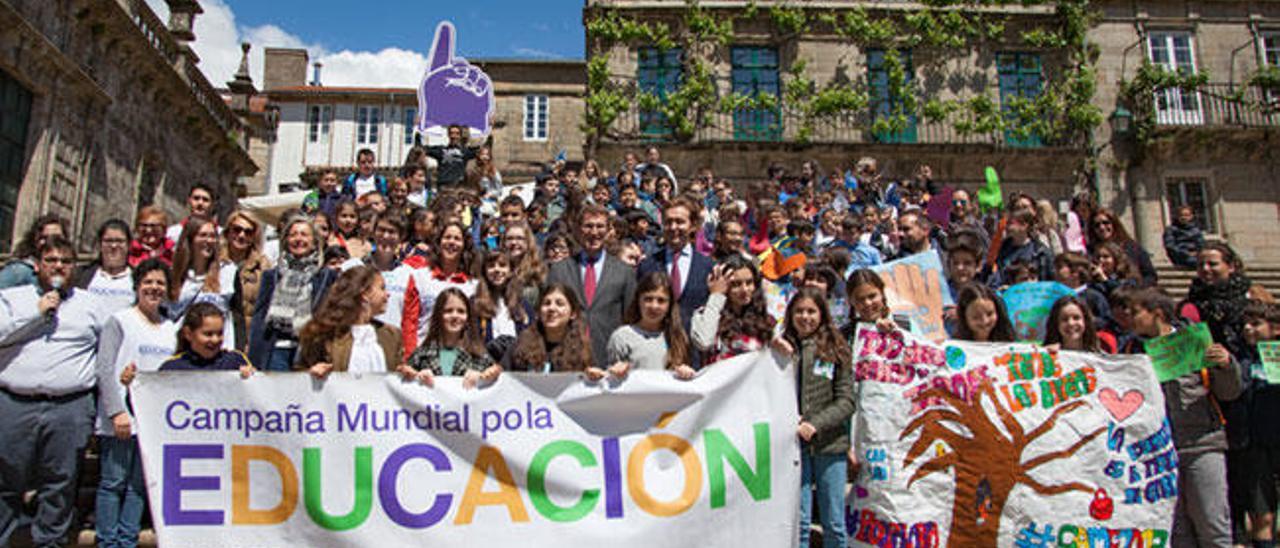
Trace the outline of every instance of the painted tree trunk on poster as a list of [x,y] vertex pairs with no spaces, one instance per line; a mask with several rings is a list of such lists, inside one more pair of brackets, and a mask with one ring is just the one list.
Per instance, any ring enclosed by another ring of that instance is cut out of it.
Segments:
[[1149,360],[1144,356],[1109,356],[1064,351],[1058,352],[1027,344],[985,344],[950,341],[940,344],[900,331],[885,333],[863,324],[853,340],[857,381],[854,439],[862,469],[849,500],[847,523],[851,542],[856,545],[929,547],[934,546],[1167,546],[1177,494],[1177,461],[1161,392]]

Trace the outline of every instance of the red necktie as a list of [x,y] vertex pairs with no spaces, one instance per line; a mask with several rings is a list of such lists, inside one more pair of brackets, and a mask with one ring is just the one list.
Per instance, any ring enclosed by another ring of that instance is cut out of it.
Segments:
[[587,258],[588,261],[585,268],[584,281],[584,295],[588,308],[593,302],[597,284],[594,262]]
[[679,265],[679,254],[673,254],[670,276],[671,276],[671,284],[673,300],[679,300],[682,291],[681,276]]

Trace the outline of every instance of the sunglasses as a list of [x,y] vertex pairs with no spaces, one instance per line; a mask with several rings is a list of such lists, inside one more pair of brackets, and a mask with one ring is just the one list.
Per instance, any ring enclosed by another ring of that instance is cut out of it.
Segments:
[[256,233],[256,229],[239,226],[232,226],[228,228],[228,232],[233,235],[252,235]]

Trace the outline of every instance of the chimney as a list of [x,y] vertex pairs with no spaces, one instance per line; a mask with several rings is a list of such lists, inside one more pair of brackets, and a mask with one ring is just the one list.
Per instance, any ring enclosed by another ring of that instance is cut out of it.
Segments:
[[308,55],[305,49],[271,48],[264,48],[264,90],[270,90],[287,87],[296,87],[306,85],[306,73],[308,65]]
[[321,71],[323,64],[317,61],[313,64],[314,70],[314,75],[313,80],[310,85],[313,86],[318,87],[322,86],[321,79]]

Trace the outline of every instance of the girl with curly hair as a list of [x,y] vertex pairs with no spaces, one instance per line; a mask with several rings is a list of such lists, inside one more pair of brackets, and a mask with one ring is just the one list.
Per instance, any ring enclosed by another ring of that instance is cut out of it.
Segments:
[[376,319],[385,309],[388,299],[383,276],[373,267],[360,265],[342,273],[322,301],[310,320],[299,333],[300,349],[293,370],[308,371],[314,377],[323,379],[333,371],[370,373],[403,371],[398,367],[404,362],[399,330]]
[[777,322],[768,312],[761,285],[761,274],[752,261],[741,257],[732,257],[714,268],[707,282],[710,295],[705,305],[694,313],[691,322],[691,333],[694,346],[700,351],[709,353],[703,363],[707,365],[745,353],[762,349],[771,339]]

